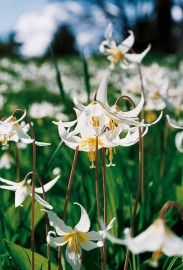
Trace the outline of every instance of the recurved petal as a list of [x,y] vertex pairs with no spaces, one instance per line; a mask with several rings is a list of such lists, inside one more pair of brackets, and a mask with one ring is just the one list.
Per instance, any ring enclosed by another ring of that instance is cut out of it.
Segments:
[[65,245],[69,240],[68,238],[67,241],[64,241],[64,237],[54,237],[50,234],[54,234],[55,233],[51,231],[49,232],[48,233],[47,238],[47,242],[50,246],[54,247],[61,246]]
[[76,108],[81,110],[82,112],[86,107],[88,107],[79,102],[77,98],[76,97],[75,95],[73,100],[76,107]]
[[147,45],[149,46],[140,54],[134,54],[136,53],[129,54],[125,54],[126,59],[131,62],[136,63],[141,63],[141,62],[146,55],[149,51],[151,49],[151,45]]
[[42,142],[36,141],[35,140],[35,144],[38,146],[50,146],[52,144],[50,143]]
[[53,226],[56,230],[57,234],[61,236],[64,235],[69,234],[67,233],[73,232],[72,228],[66,225],[63,220],[62,220],[54,213],[50,211],[45,210],[43,211],[47,212],[49,218],[50,226]]
[[[44,191],[46,192],[50,190],[56,183],[60,176],[59,174],[58,176],[43,186],[44,187]],[[35,188],[35,192],[40,194],[41,193],[42,195],[43,191],[42,187],[38,187],[40,188]]]
[[[48,203],[44,200],[38,195],[35,193],[35,200],[40,204],[46,208],[51,210],[52,209],[54,208]],[[29,195],[32,196],[32,193]]]
[[135,41],[133,31],[130,30],[128,31],[130,35],[120,44],[119,43],[118,47],[122,52],[124,54],[130,50],[134,43],[134,39]]
[[169,116],[170,115],[166,115],[168,122],[171,126],[177,129],[183,129],[183,126],[181,126],[175,123]]
[[[23,115],[17,120],[16,120],[11,123],[15,124],[23,120],[23,119],[26,115],[26,111],[24,111]],[[11,115],[10,117],[12,117]]]
[[66,122],[62,122],[61,120],[58,122],[53,121],[53,123],[59,126],[67,127],[67,128],[71,127],[75,124],[77,123],[78,119],[75,119],[77,120]]
[[80,219],[78,223],[75,227],[74,230],[80,231],[83,232],[88,232],[90,227],[90,220],[86,211],[79,203],[73,203],[79,205],[81,210],[81,215]]
[[30,137],[30,136],[26,134],[18,123],[17,123],[13,125],[14,130],[17,132],[18,136],[23,143],[28,143],[28,144],[33,142],[33,141]]
[[167,255],[168,256],[183,256],[183,240],[176,235],[165,225],[166,236],[165,237],[163,247],[162,249],[163,253]]
[[97,100],[98,100],[108,106],[107,97],[107,88],[109,75],[108,72],[103,76],[105,77],[101,80],[103,81],[101,82],[97,92]]
[[99,230],[99,232],[91,231],[87,233],[88,237],[89,237],[88,240],[93,241],[103,241],[103,238],[100,232]]
[[183,130],[182,132],[178,132],[175,137],[175,144],[179,152],[180,151],[182,154],[183,152],[183,145],[182,147],[183,141]]
[[68,243],[66,250],[66,259],[71,266],[73,270],[80,270],[81,266],[81,251],[79,247],[78,245],[78,247],[79,251],[78,249],[78,253],[75,253],[70,247]]
[[121,111],[118,113],[116,114],[120,117],[137,117],[141,111],[143,107],[144,102],[144,98],[143,94],[141,94],[141,98],[140,101],[137,106],[133,109],[129,111],[125,112]]
[[9,185],[18,186],[19,186],[19,183],[14,182],[9,180],[3,179],[5,178],[0,177],[0,181]]
[[15,196],[15,207],[17,207],[21,205],[22,205],[22,204],[28,195],[29,194],[27,186],[26,185],[24,186],[20,186],[16,189]]
[[95,248],[102,247],[103,245],[103,244],[102,240],[101,240],[96,243],[89,240],[85,243],[87,244],[80,244],[81,248],[87,251],[89,251]]
[[17,187],[18,186],[10,186],[0,185],[0,188],[3,189],[9,190],[16,191]]

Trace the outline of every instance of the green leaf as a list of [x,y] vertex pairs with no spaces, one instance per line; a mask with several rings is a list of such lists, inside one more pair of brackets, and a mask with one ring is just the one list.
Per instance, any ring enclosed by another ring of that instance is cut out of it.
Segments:
[[[23,270],[30,270],[31,268],[31,251],[13,243],[6,241],[5,241],[7,248],[10,254],[17,265]],[[34,253],[35,259],[35,270],[47,270],[48,268],[48,260],[44,257],[37,253]],[[51,264],[51,270],[57,270],[57,268],[55,265]]]

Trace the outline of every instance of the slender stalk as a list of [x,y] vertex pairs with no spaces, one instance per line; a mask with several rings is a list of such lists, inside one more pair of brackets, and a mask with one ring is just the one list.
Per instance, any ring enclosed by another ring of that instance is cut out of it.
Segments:
[[[35,135],[34,130],[32,126],[32,124],[28,116],[26,115],[25,117],[29,125],[31,134],[31,139],[33,139],[32,146],[33,157],[32,164],[32,200],[31,205],[32,203],[31,227],[31,249],[32,253],[31,258],[31,270],[34,270],[34,244],[35,240],[34,229],[34,208],[35,190],[35,183],[36,165],[36,152]],[[13,115],[20,112],[23,113],[24,113],[24,110],[20,109],[18,109],[13,112]]]
[[101,217],[100,206],[99,191],[99,175],[98,170],[99,172],[98,155],[98,136],[96,136],[96,143],[95,158],[95,167],[96,165],[95,172],[95,183],[96,195],[97,211],[98,217],[98,221],[99,221]]
[[[19,182],[20,182],[20,165],[19,154],[19,150],[17,146],[17,142],[15,145],[15,149],[16,163],[16,174],[17,176],[16,181]],[[18,229],[20,234],[19,241],[21,244],[21,232],[20,228],[21,220],[21,209],[19,206],[17,210],[18,225]]]
[[[79,146],[77,146],[75,150],[75,152],[74,156],[71,170],[69,179],[68,184],[66,195],[65,204],[64,202],[63,218],[62,218],[64,222],[66,219],[66,215],[68,203],[71,189],[72,185],[73,179],[74,174],[77,160],[79,148]],[[62,268],[61,261],[62,247],[59,247],[58,252],[58,270],[61,270]]]
[[[46,202],[47,201],[46,197],[46,193],[44,187],[43,182],[40,176],[36,173],[34,174],[36,175],[38,179],[43,192],[43,198]],[[47,250],[48,266],[48,270],[51,270],[51,266],[50,253],[50,247],[51,246],[47,245]],[[49,227],[49,222],[48,215],[46,212],[46,236],[48,235]],[[27,180],[28,176],[32,175],[33,173],[34,172],[30,172],[25,176],[25,180]]]
[[177,202],[173,201],[169,201],[165,203],[162,208],[160,212],[159,217],[160,219],[164,219],[164,217],[167,211],[170,207],[176,207],[180,212],[181,218],[183,222],[183,207],[178,204]]
[[[138,128],[139,136],[139,172],[138,185],[137,189],[135,202],[134,207],[132,219],[131,231],[131,235],[133,235],[135,223],[136,221],[136,215],[138,204],[140,198],[141,188],[143,174],[143,170],[142,153],[142,147],[143,147],[142,143],[142,139],[141,128]],[[129,260],[130,252],[131,251],[127,250],[126,257],[125,261],[124,270],[127,270],[128,268],[128,264]]]
[[[96,165],[95,172],[95,183],[96,199],[97,209],[98,221],[98,223],[101,218],[100,204],[99,191],[99,168],[98,164],[99,166],[98,155],[98,136],[96,136],[96,141],[95,158],[95,167]],[[103,248],[101,248],[101,268],[102,270],[106,269],[104,267],[104,257]]]
[[168,121],[165,121],[165,125],[163,137],[163,145],[161,151],[160,168],[160,173],[159,171],[160,175],[159,173],[160,180],[159,193],[158,191],[159,195],[161,201],[163,197],[163,180],[165,168],[166,152],[167,143],[168,135],[168,130],[169,126]]
[[[146,100],[145,91],[143,83],[143,79],[141,65],[139,64],[137,64],[137,67],[140,79],[141,85],[141,90],[143,94],[145,101],[145,102],[142,109],[141,116],[141,120],[145,118],[145,108]],[[142,171],[142,175],[141,188],[141,197],[143,203],[144,201],[144,171]],[[142,137],[142,161],[143,165],[142,165],[144,169],[144,142]]]
[[[105,148],[102,148],[102,171],[103,187],[103,191],[104,197],[103,201],[104,207],[104,223],[107,224],[107,191],[106,186],[107,188],[106,181],[106,174],[105,157]],[[104,269],[106,269],[107,257],[107,243],[105,238],[103,248],[103,261]]]

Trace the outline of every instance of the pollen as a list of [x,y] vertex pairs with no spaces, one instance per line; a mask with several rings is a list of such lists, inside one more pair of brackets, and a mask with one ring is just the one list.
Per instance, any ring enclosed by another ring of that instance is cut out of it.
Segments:
[[88,242],[88,235],[86,233],[80,232],[71,232],[64,236],[62,241],[64,242],[68,241],[69,246],[74,253],[80,254],[80,243],[81,245],[86,244],[87,240]]
[[115,64],[119,61],[124,61],[124,55],[119,48],[115,47],[115,48],[110,49],[109,48],[108,53],[113,56],[113,58],[112,63]]
[[150,123],[156,120],[157,118],[156,114],[152,112],[148,112],[146,116],[146,122],[149,123]]

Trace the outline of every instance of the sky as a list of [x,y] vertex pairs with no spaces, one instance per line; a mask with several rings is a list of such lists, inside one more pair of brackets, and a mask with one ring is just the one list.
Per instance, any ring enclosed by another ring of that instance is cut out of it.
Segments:
[[[5,39],[10,30],[15,31],[15,41],[21,44],[20,51],[21,54],[28,57],[37,57],[42,56],[49,46],[58,27],[58,25],[62,25],[66,24],[71,32],[75,36],[76,46],[78,50],[90,54],[96,51],[104,35],[105,30],[108,24],[112,20],[114,28],[114,36],[116,32],[121,40],[125,35],[123,27],[120,18],[120,8],[114,4],[116,1],[108,0],[104,1],[105,5],[105,11],[99,6],[97,6],[94,0],[89,1],[85,0],[50,1],[46,0],[0,0],[0,38]],[[146,14],[146,16],[152,17],[153,7],[153,0],[139,1],[137,7],[133,5],[132,6],[128,0],[123,0],[124,8],[128,18],[129,27],[134,24],[134,22],[138,17]],[[183,10],[177,6],[172,9],[172,17],[178,22],[183,21]]]
[[24,13],[36,11],[38,12],[42,10],[44,6],[48,1],[46,0],[1,0],[0,3],[0,36],[4,36],[12,29],[14,25],[17,21],[20,16]]

